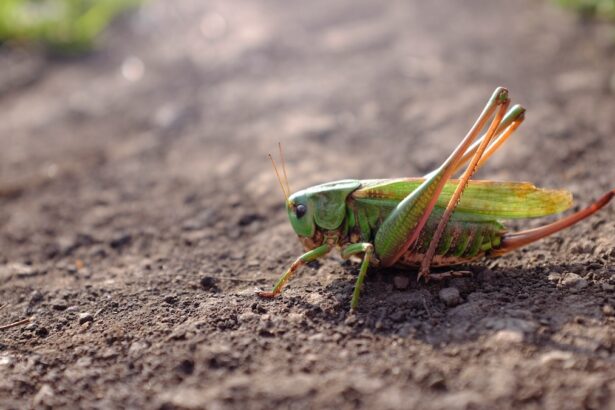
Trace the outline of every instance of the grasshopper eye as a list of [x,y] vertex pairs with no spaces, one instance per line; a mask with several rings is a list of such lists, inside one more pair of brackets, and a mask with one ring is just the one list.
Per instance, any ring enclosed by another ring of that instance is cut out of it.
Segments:
[[299,218],[303,217],[306,214],[307,210],[306,206],[301,204],[300,204],[296,206],[295,211],[296,217]]

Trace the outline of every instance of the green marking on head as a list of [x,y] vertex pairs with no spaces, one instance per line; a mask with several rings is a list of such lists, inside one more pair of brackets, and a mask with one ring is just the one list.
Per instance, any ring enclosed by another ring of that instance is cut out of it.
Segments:
[[325,230],[333,230],[339,228],[343,221],[346,214],[346,200],[349,194],[361,186],[359,180],[343,180],[315,186],[304,190],[299,191],[289,197],[287,204],[288,215],[292,226],[297,235],[304,237],[312,237],[315,233],[317,228]]

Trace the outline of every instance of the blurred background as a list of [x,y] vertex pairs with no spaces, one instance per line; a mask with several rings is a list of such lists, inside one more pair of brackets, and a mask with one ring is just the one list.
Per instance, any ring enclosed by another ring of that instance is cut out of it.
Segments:
[[[230,174],[249,181],[248,190],[258,198],[269,195],[273,176],[261,161],[279,139],[288,147],[294,179],[301,186],[325,178],[412,175],[432,169],[473,120],[483,100],[497,84],[509,87],[514,100],[529,107],[528,125],[537,135],[532,141],[561,137],[580,127],[595,127],[605,136],[611,133],[610,117],[600,122],[594,110],[609,112],[611,106],[584,104],[601,96],[612,95],[615,85],[612,54],[613,24],[595,22],[613,20],[613,1],[606,0],[531,1],[518,6],[472,2],[466,6],[391,3],[386,6],[367,3],[303,6],[264,1],[252,4],[187,1],[169,3],[132,0],[5,0],[0,7],[2,122],[1,186],[19,189],[21,179],[73,170],[92,171],[98,165],[114,163],[120,176],[150,163],[143,156],[158,151],[157,163],[166,177],[193,178],[194,182],[228,181]],[[349,157],[368,151],[376,154],[338,166],[338,155],[325,155],[328,150]],[[513,140],[510,152],[532,153],[527,144]],[[250,156],[228,146],[229,141],[249,149]],[[517,156],[496,169],[518,167]],[[576,112],[572,128],[566,121],[566,111]],[[375,173],[371,165],[388,162]],[[406,158],[398,152],[422,154]],[[296,161],[299,156],[313,161]]]
[[[281,403],[279,393],[255,383],[238,394],[231,382],[237,374],[284,383],[282,375],[317,366],[314,357],[276,361],[295,346],[287,340],[252,345],[259,322],[240,326],[238,316],[247,311],[285,315],[290,309],[315,321],[315,330],[292,325],[287,334],[304,341],[307,333],[326,334],[343,329],[352,269],[339,267],[338,260],[296,280],[290,293],[323,309],[281,301],[259,308],[251,294],[254,286],[269,286],[301,250],[287,222],[278,186],[266,155],[284,144],[291,190],[341,178],[382,178],[423,175],[438,165],[464,136],[496,86],[508,86],[513,103],[523,104],[529,112],[520,130],[479,174],[480,178],[534,181],[537,185],[570,189],[579,203],[585,204],[615,185],[615,0],[421,1],[324,1],[0,0],[0,324],[36,315],[35,323],[0,336],[0,373],[7,374],[0,391],[15,407],[25,398],[37,404],[62,405],[81,398],[113,406],[173,405],[196,408],[207,399],[222,408],[239,397],[263,398],[262,407]],[[608,209],[595,219],[519,256],[506,259],[498,266],[529,275],[549,292],[548,269],[575,271],[603,293],[586,296],[583,310],[551,292],[552,304],[543,305],[518,288],[492,308],[501,313],[534,301],[540,306],[531,318],[563,341],[561,324],[589,311],[600,317],[603,304],[612,303],[613,211]],[[389,329],[383,344],[403,373],[415,365],[386,338],[398,336],[418,349],[417,357],[428,357],[433,343],[460,342],[460,363],[474,361],[475,335],[487,328],[475,320],[427,317],[421,304]],[[541,385],[541,392],[584,406],[597,381],[613,380],[603,355],[587,353],[605,367],[592,380],[583,368],[569,385],[543,386],[558,370],[538,380],[511,369],[518,386]],[[399,389],[398,396],[355,385],[359,403],[404,408],[405,392],[424,385],[412,378],[402,379],[385,371],[369,376]],[[314,395],[331,405],[340,394],[320,395],[328,386],[343,386],[351,380],[322,371],[332,377],[301,381],[314,389],[292,393],[310,402]],[[440,369],[448,386],[467,387],[478,376]],[[399,306],[370,311],[360,325],[373,330],[377,322]],[[321,345],[312,351],[332,358],[327,365],[335,367],[342,343]],[[375,341],[359,372],[375,371],[381,349]],[[503,393],[484,384],[485,399],[515,398],[523,389]],[[580,334],[613,328],[575,322]],[[486,381],[503,360],[495,353],[494,366],[480,364]],[[413,397],[435,407],[438,402],[428,392]],[[224,346],[216,353],[199,351],[198,345]],[[531,369],[537,362],[531,354],[518,360]],[[371,291],[365,300],[388,300]],[[424,313],[427,329],[413,319]],[[237,358],[226,347],[252,356]],[[548,340],[533,347],[547,350]],[[431,375],[436,362],[426,365]]]
[[[295,189],[338,178],[374,178],[422,175],[435,167],[461,139],[496,85],[508,86],[513,100],[530,110],[519,134],[482,172],[481,177],[527,180],[570,187],[576,195],[589,195],[597,189],[588,180],[605,190],[612,180],[610,149],[613,143],[613,96],[615,92],[613,1],[603,0],[526,1],[520,5],[474,1],[464,5],[393,2],[382,5],[367,1],[293,5],[272,1],[254,2],[102,0],[6,0],[0,6],[0,196],[39,195],[36,200],[53,202],[42,214],[30,201],[9,203],[2,216],[3,231],[14,231],[43,247],[54,247],[55,238],[45,237],[43,226],[71,237],[93,223],[87,221],[100,201],[108,201],[109,214],[130,204],[157,222],[162,214],[184,221],[183,208],[172,206],[162,198],[178,201],[193,194],[249,199],[262,215],[278,215],[279,194],[269,165],[263,159],[281,141],[287,149],[291,186]],[[109,235],[129,228],[130,220],[118,226],[103,224]],[[228,203],[215,202],[206,207],[228,211]],[[5,244],[4,248],[23,256],[23,247]],[[134,218],[134,229],[145,221]]]

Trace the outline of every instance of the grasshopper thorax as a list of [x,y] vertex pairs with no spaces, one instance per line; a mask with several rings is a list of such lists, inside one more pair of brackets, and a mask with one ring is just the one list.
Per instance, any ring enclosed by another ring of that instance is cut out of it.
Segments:
[[360,180],[342,180],[311,187],[297,192],[290,196],[286,202],[289,219],[295,232],[307,247],[314,247],[320,245],[328,233],[339,230],[343,223],[346,215],[346,199],[352,192],[361,186]]

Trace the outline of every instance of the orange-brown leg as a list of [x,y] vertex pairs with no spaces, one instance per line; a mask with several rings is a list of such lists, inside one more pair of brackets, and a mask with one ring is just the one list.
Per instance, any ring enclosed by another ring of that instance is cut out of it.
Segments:
[[[486,162],[507,140],[516,130],[524,120],[525,110],[521,105],[515,105],[508,111],[499,126],[496,135],[481,157],[476,167],[476,171],[483,166]],[[468,149],[458,167],[458,169],[470,161],[473,155],[478,149],[482,140],[488,135],[485,135]]]
[[[498,107],[504,105],[508,106],[508,91],[504,88],[498,87],[468,133],[452,153],[437,170],[428,176],[419,187],[407,195],[382,222],[374,238],[375,254],[380,261],[380,265],[385,267],[394,265],[399,259],[418,239],[445,185],[454,172],[459,162]],[[500,122],[503,115],[499,115]]]
[[[498,127],[494,138],[492,139],[492,143],[488,146],[476,167],[478,169],[500,148],[521,124],[524,118],[525,108],[517,104],[512,107],[505,115]],[[471,145],[464,154],[461,160],[455,165],[455,172],[456,172],[469,162],[486,136],[486,134]],[[435,173],[435,170],[424,177],[426,178]]]
[[430,245],[422,261],[418,276],[419,280],[422,276],[427,280],[431,263],[435,254],[438,245],[445,228],[466,187],[469,180],[474,173],[480,160],[492,139],[495,135],[508,107],[508,100],[504,104],[500,105],[495,117],[492,122],[487,132],[474,153],[466,170],[460,179],[458,184],[440,220],[433,237],[431,240]]
[[615,196],[615,190],[612,190],[601,197],[596,201],[587,207],[573,214],[545,226],[504,235],[498,248],[493,250],[488,254],[491,256],[499,256],[553,234],[570,226],[590,216],[609,203],[611,199]]

